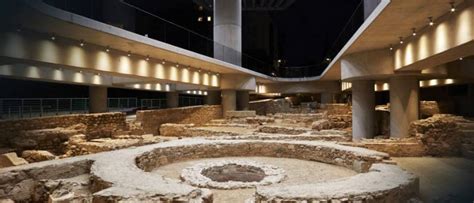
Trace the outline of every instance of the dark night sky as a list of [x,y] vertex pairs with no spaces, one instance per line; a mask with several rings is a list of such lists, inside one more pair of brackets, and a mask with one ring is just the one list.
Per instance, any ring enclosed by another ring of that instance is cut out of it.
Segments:
[[[286,10],[269,12],[265,11],[260,11],[253,13],[251,18],[245,18],[251,12],[247,11],[243,13],[243,40],[244,42],[254,35],[244,35],[247,29],[253,29],[245,25],[253,18],[266,15],[272,16],[273,23],[277,26],[278,32],[278,46],[280,50],[280,56],[277,58],[282,58],[288,61],[287,66],[298,66],[314,64],[323,61],[326,57],[329,50],[339,34],[362,0],[359,0],[296,0],[294,4]],[[212,22],[204,22],[198,23],[196,20],[198,15],[205,12],[205,15],[212,15],[212,11],[205,11],[201,12],[197,11],[197,5],[191,0],[163,0],[159,1],[141,0],[128,0],[128,2],[153,13],[168,20],[202,34],[212,39]],[[244,45],[244,53],[248,52],[247,48],[252,48],[251,45]],[[357,21],[363,22],[361,15],[356,15]]]

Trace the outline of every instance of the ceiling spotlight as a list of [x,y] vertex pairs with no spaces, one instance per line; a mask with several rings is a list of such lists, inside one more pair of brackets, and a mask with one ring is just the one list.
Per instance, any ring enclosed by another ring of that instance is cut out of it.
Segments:
[[128,58],[129,57],[131,56],[131,52],[129,50],[127,53]]
[[400,44],[403,44],[404,42],[402,37],[398,38],[400,39]]
[[330,58],[326,58],[326,62],[327,60],[328,62],[332,60]]
[[149,61],[149,56],[147,55],[145,60],[148,61]]
[[462,56],[461,58],[460,56],[459,60],[463,60]]
[[412,28],[412,36],[416,36],[417,35],[416,30],[416,28]]
[[201,69],[198,69],[199,74],[201,71]]
[[179,67],[179,64],[176,64],[176,67]]
[[83,47],[85,45],[84,40],[80,40],[80,46]]
[[162,62],[163,66],[166,62],[164,59]]
[[216,73],[216,76],[219,76],[219,73]]
[[51,36],[51,40],[53,40],[53,42],[56,38],[54,34]]
[[429,25],[432,26],[434,25],[433,17],[429,17],[428,20],[429,18]]
[[102,75],[100,73],[96,73],[97,77],[98,76]]
[[208,22],[211,22],[212,21],[212,17],[210,16],[208,16],[207,19]]
[[107,51],[105,52],[110,52],[110,49],[108,45],[105,50]]
[[79,70],[78,73],[83,73],[83,71],[81,70]]
[[393,51],[393,46],[390,44],[389,50],[392,51]]
[[453,12],[457,11],[456,10],[454,2],[450,2],[451,7],[450,11]]

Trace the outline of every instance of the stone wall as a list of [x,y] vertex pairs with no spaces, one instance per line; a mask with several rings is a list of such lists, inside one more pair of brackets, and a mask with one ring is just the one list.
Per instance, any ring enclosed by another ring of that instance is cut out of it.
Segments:
[[125,113],[115,113],[82,114],[76,114],[46,117],[15,120],[0,121],[0,129],[1,131],[0,136],[1,144],[8,146],[11,140],[26,131],[45,129],[63,128],[67,128],[74,125],[81,124],[86,125],[85,134],[90,138],[109,137],[116,131],[126,129]]
[[410,135],[414,137],[424,144],[427,155],[436,156],[457,156],[461,155],[462,143],[464,134],[461,130],[460,125],[463,123],[468,123],[469,121],[460,116],[456,116],[448,114],[437,114],[429,118],[415,121],[411,123],[410,128]]
[[146,110],[137,112],[137,121],[142,123],[143,128],[145,133],[159,134],[159,130],[161,125],[166,123],[193,124],[198,125],[202,125],[210,121],[210,120],[222,118],[222,107],[219,105],[207,105],[205,106],[199,106],[176,108],[165,109],[155,110]]
[[290,100],[284,99],[268,99],[266,100],[262,100],[249,102],[249,110],[254,110],[259,115],[263,115],[281,113],[310,113],[315,111],[316,107],[316,103],[302,103],[301,105],[297,106],[293,106],[293,105]]

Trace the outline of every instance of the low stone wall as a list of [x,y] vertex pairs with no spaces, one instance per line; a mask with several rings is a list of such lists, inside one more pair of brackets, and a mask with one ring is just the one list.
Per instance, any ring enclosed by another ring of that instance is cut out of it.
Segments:
[[225,117],[229,119],[235,118],[239,118],[254,117],[256,116],[256,112],[254,111],[226,111]]
[[155,168],[178,161],[203,158],[242,156],[258,156],[277,157],[292,158],[312,161],[316,161],[345,167],[360,172],[367,172],[370,166],[374,163],[382,162],[384,159],[389,158],[387,154],[366,149],[339,145],[334,143],[313,141],[314,142],[294,141],[284,141],[232,140],[206,140],[194,139],[195,143],[190,145],[183,140],[181,143],[185,145],[177,147],[161,147],[137,157],[136,161],[138,167],[146,171],[150,171]]
[[137,112],[137,121],[142,123],[143,129],[145,133],[159,134],[159,130],[161,125],[166,123],[193,124],[198,125],[202,125],[210,121],[210,120],[222,118],[222,107],[219,105],[213,105],[209,106],[199,106],[176,108],[165,109],[155,110],[146,110]]
[[342,103],[334,103],[330,104],[320,104],[318,110],[319,111],[326,111],[328,115],[342,115],[351,114],[352,110],[352,108],[350,105]]
[[56,116],[49,117],[33,118],[17,120],[12,120],[0,121],[0,129],[2,132],[0,135],[1,144],[8,146],[13,138],[17,137],[23,132],[43,129],[66,128],[74,125],[81,124],[86,125],[85,134],[87,134],[88,138],[109,137],[116,131],[121,130],[126,128],[126,118],[124,113],[100,113],[96,114],[76,114]]
[[433,156],[457,156],[461,155],[462,150],[463,134],[459,124],[471,122],[462,117],[448,114],[437,114],[432,117],[425,119],[415,121],[411,123],[410,128],[410,135],[422,142],[425,147],[426,154]]
[[[327,163],[345,167],[363,173],[347,178],[305,185],[286,185],[283,190],[264,187],[257,187],[256,202],[261,202],[275,200],[289,200],[290,202],[306,200],[329,200],[351,201],[362,200],[366,201],[377,200],[376,202],[402,202],[418,192],[418,183],[416,177],[404,171],[397,166],[382,163],[389,158],[387,154],[366,149],[339,145],[325,142],[282,141],[229,140],[182,139],[151,145],[60,160],[55,160],[4,169],[0,169],[0,191],[1,197],[23,202],[45,202],[49,194],[46,181],[74,177],[83,174],[89,174],[90,185],[89,190],[94,202],[140,202],[144,201],[155,202],[201,202],[208,203],[212,202],[212,191],[204,188],[197,188],[186,184],[174,179],[169,179],[157,174],[146,172],[161,166],[175,162],[193,159],[232,156],[261,156],[290,158]],[[300,194],[310,194],[306,196],[297,196]],[[323,191],[322,194],[316,191]]]
[[281,113],[310,113],[315,111],[316,107],[315,103],[308,103],[302,104],[299,106],[293,106],[293,105],[290,100],[284,99],[265,99],[267,100],[262,100],[249,102],[249,108],[250,110],[254,110],[259,115],[263,115]]

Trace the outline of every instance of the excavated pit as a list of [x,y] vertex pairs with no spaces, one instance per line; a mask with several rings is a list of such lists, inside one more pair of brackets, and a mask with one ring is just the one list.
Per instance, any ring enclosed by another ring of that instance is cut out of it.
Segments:
[[227,164],[227,165],[211,167],[212,168],[205,169],[200,173],[214,181],[221,182],[237,181],[242,182],[258,182],[264,179],[265,175],[266,176],[263,170],[257,167],[245,165],[231,164]]

